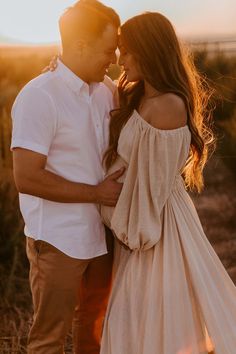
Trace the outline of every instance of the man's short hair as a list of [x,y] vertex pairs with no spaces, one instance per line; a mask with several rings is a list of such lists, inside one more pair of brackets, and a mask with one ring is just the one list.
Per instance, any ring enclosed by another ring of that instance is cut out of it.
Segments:
[[64,48],[69,46],[75,40],[80,36],[84,36],[88,38],[95,39],[99,37],[103,33],[106,28],[108,24],[110,24],[118,28],[120,25],[120,19],[118,15],[112,8],[107,6],[96,0],[79,0],[72,6],[66,9],[59,21],[60,33],[61,35],[62,45]]

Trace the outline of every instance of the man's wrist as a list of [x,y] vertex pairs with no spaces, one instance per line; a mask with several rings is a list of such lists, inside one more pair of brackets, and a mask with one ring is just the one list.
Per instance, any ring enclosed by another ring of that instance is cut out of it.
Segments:
[[100,203],[99,190],[98,185],[91,185],[88,192],[89,195],[88,198],[91,203],[99,204]]

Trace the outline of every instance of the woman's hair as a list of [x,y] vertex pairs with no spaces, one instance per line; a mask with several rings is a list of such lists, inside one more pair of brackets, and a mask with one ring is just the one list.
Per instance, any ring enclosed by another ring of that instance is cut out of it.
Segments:
[[[192,190],[200,191],[203,186],[203,178],[202,171],[207,159],[209,148],[214,142],[213,134],[210,128],[210,124],[211,112],[209,102],[212,92],[204,78],[198,73],[188,52],[180,44],[177,38],[174,28],[167,18],[159,13],[155,13],[147,12],[130,19],[121,26],[121,42],[125,49],[133,56],[141,71],[144,79],[159,92],[164,93],[173,93],[181,97],[185,104],[188,116],[187,123],[191,133],[191,139],[190,154],[182,173],[186,186]],[[104,156],[105,165],[107,169],[112,165],[116,158],[118,141],[121,130],[132,114],[134,109],[138,108],[141,98],[144,93],[144,81],[142,80],[133,83],[129,83],[126,78],[126,74],[122,73],[118,83],[118,90],[120,101],[120,108],[111,112],[110,135],[109,147]]]
[[110,24],[118,28],[120,25],[120,20],[118,14],[111,8],[103,4],[97,0],[79,0],[72,6],[66,9],[66,10],[60,18],[59,23],[60,32],[61,36],[62,44],[64,48],[68,47],[73,41],[78,39],[78,36],[85,36],[90,39],[95,39],[99,38],[104,31],[107,25]]

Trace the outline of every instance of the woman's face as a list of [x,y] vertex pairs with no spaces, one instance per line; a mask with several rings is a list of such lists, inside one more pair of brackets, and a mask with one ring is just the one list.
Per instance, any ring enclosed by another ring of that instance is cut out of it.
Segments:
[[119,65],[123,66],[125,72],[127,76],[127,81],[132,82],[138,81],[142,79],[142,75],[137,62],[132,54],[126,49],[122,43],[121,39],[119,39],[119,48],[120,54],[119,61]]

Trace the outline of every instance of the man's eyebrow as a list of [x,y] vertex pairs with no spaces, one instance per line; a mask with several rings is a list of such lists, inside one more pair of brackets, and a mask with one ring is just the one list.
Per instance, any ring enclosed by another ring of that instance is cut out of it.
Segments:
[[118,49],[121,50],[125,50],[125,47],[121,44],[122,45],[118,45]]
[[111,47],[106,50],[108,51],[116,51],[117,47],[118,46],[114,47]]

